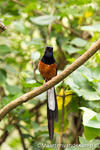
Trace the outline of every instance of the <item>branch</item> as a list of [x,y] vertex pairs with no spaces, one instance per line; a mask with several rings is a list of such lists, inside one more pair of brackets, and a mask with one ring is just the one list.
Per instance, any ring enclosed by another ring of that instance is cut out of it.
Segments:
[[7,29],[4,24],[0,21],[0,34],[5,30]]
[[4,144],[3,143],[3,141],[4,143],[7,137],[8,137],[9,133],[6,129],[5,132],[1,135],[0,140],[0,145]]
[[100,39],[94,44],[93,45],[90,49],[89,49],[81,56],[67,68],[58,75],[49,81],[45,83],[45,84],[41,86],[36,89],[29,92],[14,100],[8,104],[0,110],[0,120],[1,120],[12,110],[23,103],[28,101],[33,98],[41,94],[46,91],[50,88],[54,86],[60,82],[65,78],[68,76],[74,71],[82,65],[93,55],[100,49]]

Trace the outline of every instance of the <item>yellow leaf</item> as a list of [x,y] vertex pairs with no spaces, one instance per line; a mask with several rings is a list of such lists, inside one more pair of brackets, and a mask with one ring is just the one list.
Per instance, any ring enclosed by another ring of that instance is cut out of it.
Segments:
[[[64,106],[68,105],[72,98],[72,92],[70,91],[65,91],[64,95],[65,94],[66,95],[65,100]],[[62,109],[63,99],[63,97],[57,96],[58,108],[58,110]],[[59,95],[63,96],[63,89],[62,87],[59,93]]]
[[[59,118],[58,123],[54,123],[54,132],[58,133],[59,135],[61,133],[61,129],[62,115],[62,110],[59,110]],[[67,112],[65,110],[64,112],[63,121],[64,119],[63,124],[63,133],[65,133],[68,127],[69,123],[69,122],[67,118]]]
[[[61,133],[61,123],[55,127],[54,130],[54,134],[55,132],[59,134]],[[63,133],[65,133],[68,127],[69,123],[66,125],[64,125]]]
[[85,12],[85,18],[87,18],[91,16],[92,16],[92,12],[86,11]]

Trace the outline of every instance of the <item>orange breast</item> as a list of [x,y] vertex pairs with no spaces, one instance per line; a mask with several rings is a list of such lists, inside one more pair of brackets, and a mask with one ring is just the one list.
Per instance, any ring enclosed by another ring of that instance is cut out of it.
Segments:
[[40,60],[39,64],[38,68],[39,66],[39,71],[43,77],[44,79],[45,77],[46,81],[50,80],[52,77],[56,76],[57,70],[57,66],[56,61],[54,64],[48,65],[44,63],[41,61]]

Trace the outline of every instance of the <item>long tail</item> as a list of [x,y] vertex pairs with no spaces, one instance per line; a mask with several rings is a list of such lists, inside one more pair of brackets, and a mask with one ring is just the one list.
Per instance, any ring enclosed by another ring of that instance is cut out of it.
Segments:
[[58,120],[58,109],[56,97],[55,88],[53,87],[47,91],[47,113],[48,123],[49,137],[51,141],[53,139],[54,129],[54,120],[57,124]]

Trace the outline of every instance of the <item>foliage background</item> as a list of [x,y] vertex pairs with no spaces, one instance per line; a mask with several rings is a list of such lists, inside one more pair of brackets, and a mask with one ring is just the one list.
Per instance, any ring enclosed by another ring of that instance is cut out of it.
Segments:
[[[38,69],[36,68],[38,60],[40,59],[43,54],[44,49],[46,45],[50,45],[54,47],[54,55],[58,65],[58,73],[61,71],[73,62],[89,48],[94,42],[100,38],[100,2],[97,0],[83,0],[79,1],[71,0],[60,0],[56,1],[36,0],[33,1],[29,0],[6,0],[8,1],[0,0],[0,20],[6,25],[7,29],[0,36],[0,108],[4,107],[7,104],[23,94],[40,86],[39,79],[43,84],[43,80],[39,73]],[[45,93],[18,107],[9,113],[0,124],[0,144],[1,150],[14,150],[12,149],[21,150],[33,149],[37,150],[44,149],[57,149],[57,146],[50,147],[50,144],[64,144],[62,145],[71,144],[88,144],[87,150],[92,149],[96,149],[98,144],[100,144],[100,91],[100,52],[98,51],[92,58],[63,81],[56,86],[56,90],[59,109],[59,123],[55,125],[55,134],[54,138],[51,142],[48,137],[46,110],[46,93]],[[84,147],[66,147],[61,146],[60,149],[70,150],[71,149],[84,149]],[[33,67],[30,61],[30,57],[33,62]],[[61,132],[63,130],[63,138]],[[64,101],[64,107],[62,106]]]

